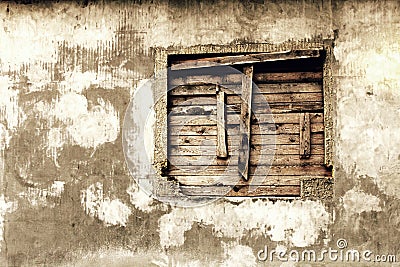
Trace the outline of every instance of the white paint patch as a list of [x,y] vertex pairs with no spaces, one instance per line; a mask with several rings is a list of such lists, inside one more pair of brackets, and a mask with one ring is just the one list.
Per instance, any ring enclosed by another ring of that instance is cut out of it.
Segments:
[[64,122],[67,128],[67,131],[72,138],[74,143],[86,148],[95,148],[99,145],[109,142],[114,142],[117,138],[120,130],[119,117],[111,103],[107,102],[100,98],[98,100],[99,104],[88,110],[88,103],[86,98],[82,95],[74,93],[68,93],[60,97],[62,98],[55,104],[55,117]]
[[[174,255],[163,253],[162,254],[158,253],[151,262],[151,266],[166,267],[174,266],[179,267],[202,267],[206,264],[205,263],[199,260],[193,260],[183,256],[179,257],[174,256]],[[218,266],[216,261],[208,260],[207,265],[210,266]]]
[[39,62],[35,62],[32,64],[30,64],[29,68],[26,69],[26,73],[25,74],[28,79],[29,87],[28,87],[30,92],[33,92],[43,90],[45,86],[49,84],[51,81],[51,75],[50,71],[45,69],[42,64],[37,63]]
[[284,241],[289,244],[299,247],[304,247],[314,244],[317,240],[321,231],[328,232],[328,226],[331,222],[330,216],[321,202],[296,200],[292,202],[278,201],[274,203],[270,201],[258,200],[254,202],[250,199],[246,199],[241,203],[237,205],[221,202],[217,202],[206,206],[189,209],[179,208],[174,208],[171,213],[162,216],[159,221],[160,242],[163,247],[181,246],[184,242],[184,233],[191,229],[193,223],[201,223],[207,225],[213,225],[214,235],[221,237],[234,238],[241,239],[249,230],[253,236],[269,236],[272,241]]
[[[17,208],[17,203],[11,202],[7,202],[5,199],[4,195],[1,195],[0,198],[0,241],[4,241],[4,228],[5,216],[7,212],[12,212],[16,210]],[[0,247],[0,252],[1,250],[1,245]]]
[[12,82],[8,76],[0,76],[0,121],[6,125],[8,130],[13,130],[21,124],[24,120],[24,116],[21,110],[18,105],[18,90],[12,89]]
[[144,212],[150,212],[154,210],[167,210],[168,206],[165,204],[156,202],[152,197],[147,194],[142,190],[138,187],[136,183],[135,183],[133,184],[132,184],[128,187],[127,192],[129,195],[131,204],[135,206],[135,208],[136,208]]
[[246,267],[257,266],[257,259],[251,247],[242,245],[234,244],[235,245],[229,244],[225,244],[224,249],[225,260],[224,260],[220,266],[227,267],[233,266],[242,267]]
[[86,97],[82,95],[75,93],[68,93],[61,96],[57,103],[55,105],[55,111],[53,115],[58,119],[66,123],[70,121],[74,121],[79,119],[79,117],[87,113],[88,105]]
[[91,110],[77,119],[73,121],[73,124],[68,127],[68,131],[71,135],[76,144],[86,148],[95,148],[100,145],[108,142],[112,142],[116,140],[118,136],[120,129],[119,121],[119,117],[113,106],[109,102],[105,102],[101,99],[98,99],[99,105],[96,106]]
[[11,139],[11,135],[10,137],[9,134],[6,128],[6,126],[1,123],[0,124],[0,151],[4,150],[7,146],[8,148],[9,140]]
[[[7,71],[9,66],[13,69],[17,69],[24,63],[32,63],[38,61],[55,63],[57,61],[59,42],[64,40],[74,46],[79,45],[94,49],[100,45],[105,46],[108,41],[112,41],[114,36],[114,30],[118,25],[118,15],[113,15],[114,13],[107,4],[101,8],[95,8],[89,7],[84,9],[73,3],[58,3],[53,5],[49,9],[45,9],[40,12],[33,12],[31,8],[22,8],[17,5],[9,5],[11,12],[17,12],[19,16],[10,16],[4,15],[0,21],[0,34],[2,37],[0,44],[0,57],[2,60],[3,69]],[[5,10],[8,5],[0,4],[1,10]],[[10,49],[10,48],[22,47],[25,49]],[[46,14],[45,19],[43,14]]]
[[52,185],[48,188],[42,189],[41,188],[29,187],[23,192],[19,193],[19,197],[25,199],[33,206],[39,206],[43,207],[47,206],[54,207],[56,203],[52,202],[53,203],[49,204],[49,199],[50,197],[55,198],[60,198],[64,190],[64,188],[65,182],[61,181],[54,181]]
[[59,151],[60,149],[61,151],[63,146],[66,141],[66,136],[61,129],[62,128],[50,128],[47,135],[48,143],[46,153],[46,155],[52,159],[57,167],[60,167],[57,160]]
[[123,203],[119,200],[117,199],[111,200],[107,198],[105,198],[100,204],[99,208],[97,212],[98,214],[98,218],[103,221],[108,225],[116,225],[125,226],[128,221],[128,219],[131,214],[131,210]]
[[343,205],[346,211],[353,214],[359,214],[363,212],[377,211],[378,212],[382,210],[379,204],[380,201],[378,197],[371,195],[359,190],[353,188],[345,193],[346,194],[342,197]]
[[82,93],[83,90],[89,88],[92,84],[97,84],[97,79],[96,81],[97,74],[94,72],[82,72],[76,69],[73,70],[75,71],[72,71],[64,73],[64,81],[59,82],[59,89],[61,93],[72,92],[78,93]]
[[92,217],[96,217],[104,222],[107,226],[114,225],[125,226],[128,221],[131,211],[128,206],[121,202],[120,200],[116,199],[111,200],[110,198],[104,197],[103,190],[103,184],[99,182],[91,185],[85,190],[81,191],[81,203],[85,209],[86,213]]

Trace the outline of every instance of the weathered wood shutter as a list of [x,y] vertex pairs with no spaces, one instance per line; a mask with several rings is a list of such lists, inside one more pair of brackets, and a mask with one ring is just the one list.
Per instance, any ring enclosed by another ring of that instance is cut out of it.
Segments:
[[[183,83],[187,85],[175,87],[168,95],[168,153],[169,165],[166,175],[180,183],[183,191],[190,195],[218,195],[232,187],[227,196],[300,196],[300,184],[303,177],[332,177],[332,171],[324,165],[324,107],[322,81],[323,77],[323,56],[319,50],[293,51],[281,53],[266,53],[235,55],[223,55],[215,57],[200,56],[186,60],[184,55],[171,61],[171,68],[174,73],[168,81],[171,86]],[[224,76],[218,75],[214,76],[210,62],[216,62],[223,65],[231,65],[243,72],[245,76],[234,74]],[[254,191],[249,191],[249,185],[254,178],[255,167],[264,176],[264,182]],[[230,82],[241,85],[241,96],[219,85]],[[267,159],[270,155],[260,154],[263,146],[271,146],[275,153],[271,167]],[[261,137],[266,134],[273,134],[277,144],[262,144]],[[272,132],[263,132],[261,124],[269,125],[271,112],[276,128],[271,125]],[[237,183],[224,182],[223,176],[237,177]],[[252,93],[252,80],[259,89],[259,93]],[[251,109],[256,113],[258,120],[251,113]],[[265,105],[263,100],[268,101],[269,107]]]

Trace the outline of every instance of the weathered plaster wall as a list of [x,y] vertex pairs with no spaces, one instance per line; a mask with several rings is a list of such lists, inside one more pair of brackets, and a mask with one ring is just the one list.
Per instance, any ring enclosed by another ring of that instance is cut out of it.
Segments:
[[[400,254],[400,193],[399,115],[400,100],[400,4],[395,1],[281,1],[184,1],[157,1],[138,3],[98,3],[85,6],[69,2],[26,5],[11,3],[0,3],[0,216],[1,266],[74,264],[88,266],[109,265],[202,266],[206,265],[237,266],[253,266],[264,263],[257,261],[257,251],[266,246],[279,249],[336,247],[337,238],[345,238],[353,249],[367,249],[383,254]],[[233,42],[263,42],[278,43],[290,40],[334,38],[335,42],[334,80],[336,89],[335,198],[331,201],[315,201],[221,200],[209,205],[190,209],[174,208],[151,199],[137,188],[126,167],[121,144],[121,129],[124,112],[135,89],[154,73],[154,56],[151,47],[188,46],[203,44],[229,44]]]

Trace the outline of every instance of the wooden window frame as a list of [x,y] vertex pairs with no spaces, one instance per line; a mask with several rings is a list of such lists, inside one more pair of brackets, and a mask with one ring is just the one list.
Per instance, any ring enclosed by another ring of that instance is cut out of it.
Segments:
[[[240,44],[222,45],[201,45],[189,47],[154,48],[155,61],[154,72],[158,82],[153,85],[153,94],[158,101],[155,103],[156,119],[156,124],[154,130],[154,138],[155,144],[153,165],[159,174],[164,174],[168,167],[167,152],[168,125],[167,120],[168,111],[167,102],[167,94],[168,86],[167,79],[168,57],[174,55],[217,54],[242,53],[282,53],[295,50],[323,50],[325,54],[325,58],[323,66],[323,80],[322,84],[324,104],[324,158],[325,166],[332,169],[332,177],[305,176],[301,178],[300,189],[300,197],[293,197],[304,199],[332,199],[333,195],[334,174],[333,170],[334,162],[334,110],[336,93],[334,89],[333,82],[332,68],[333,62],[333,40],[327,39],[328,40],[310,41],[288,42],[276,45],[265,43]],[[275,198],[272,196],[265,196],[268,198]],[[287,198],[278,196],[277,198]]]

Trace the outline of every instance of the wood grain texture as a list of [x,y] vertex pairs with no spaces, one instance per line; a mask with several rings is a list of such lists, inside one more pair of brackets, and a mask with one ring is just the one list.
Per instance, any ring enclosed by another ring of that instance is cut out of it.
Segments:
[[299,125],[300,123],[299,131],[300,135],[300,139],[299,154],[301,159],[305,159],[310,157],[311,155],[311,127],[310,114],[308,113],[301,113],[300,116],[300,120]]
[[242,81],[242,98],[240,120],[240,129],[241,139],[239,151],[238,164],[238,168],[239,172],[244,180],[248,180],[248,167],[250,155],[251,133],[251,128],[252,102],[253,92],[252,88],[253,66],[244,66],[243,71],[244,75]]
[[[299,134],[287,134],[273,135],[262,138],[262,135],[253,134],[251,137],[251,145],[270,145],[274,144],[283,145],[297,145],[297,155],[298,153],[298,147],[300,142],[300,138]],[[205,145],[212,145],[216,146],[217,137],[214,135],[207,135],[185,136],[173,135],[169,137],[170,144],[171,146],[178,145],[190,145],[194,146]],[[324,144],[324,135],[321,133],[311,134],[311,144]],[[235,144],[239,145],[241,140],[240,136],[229,136],[229,134],[227,139],[229,147]]]
[[[217,135],[218,131],[217,123],[210,125],[170,125],[170,135]],[[291,134],[300,132],[300,125],[295,123],[282,123],[278,124],[251,125],[251,130],[252,134]],[[228,135],[236,135],[240,133],[239,124],[228,124],[226,128]],[[319,122],[310,125],[310,131],[313,133],[323,133],[324,128],[324,124]]]
[[227,176],[222,174],[223,175],[192,175],[194,176],[189,175],[175,176],[173,177],[183,185],[199,186],[208,185],[219,185],[217,186],[226,185],[230,186],[239,185],[268,185],[273,185],[277,186],[282,185],[290,185],[299,186],[301,183],[302,176],[296,175],[287,176],[281,175],[271,175],[257,176],[250,174],[249,176],[249,180],[245,181],[238,176],[237,175],[236,179],[231,177],[228,180]]
[[[285,113],[283,114],[257,114],[254,116],[252,116],[252,124],[256,123],[261,124],[273,124],[294,123],[298,124],[300,119],[300,113]],[[169,121],[169,125],[200,125],[215,125],[217,120],[216,116],[215,114],[207,115],[196,115],[190,116],[178,115],[174,116],[170,114]],[[227,113],[227,125],[235,124],[239,124],[239,114]],[[323,123],[323,117],[322,113],[310,113],[310,117],[311,123]]]
[[293,50],[291,51],[287,51],[275,53],[261,53],[251,54],[233,55],[214,57],[207,57],[194,60],[187,60],[175,61],[171,68],[173,70],[180,70],[197,68],[212,67],[218,65],[225,65],[248,64],[260,63],[262,62],[284,60],[296,59],[318,57],[320,56],[319,50]]
[[254,82],[267,83],[290,82],[318,82],[322,81],[322,72],[286,72],[282,73],[258,73],[254,75]]
[[[319,82],[299,82],[297,83],[279,83],[275,84],[271,83],[270,84],[262,83],[257,83],[258,90],[253,90],[253,94],[264,93],[262,94],[279,93],[315,93],[322,92],[322,84]],[[169,91],[169,95],[173,96],[177,95],[184,96],[192,95],[190,96],[199,95],[215,95],[215,84],[209,84],[200,82],[189,85],[184,85],[178,86]],[[234,94],[241,94],[241,84],[234,85],[234,84],[229,86],[229,88],[221,87],[220,89],[225,92],[229,95]]]
[[217,157],[224,158],[228,157],[227,141],[226,120],[225,99],[225,93],[219,90],[217,84],[217,139]]
[[184,194],[192,196],[217,196],[240,197],[247,196],[245,197],[264,196],[300,196],[300,186],[259,186],[255,191],[250,191],[248,186],[237,187],[217,186],[204,186],[200,187],[192,186],[181,186],[180,188]]
[[[275,144],[267,145],[259,145],[253,144],[251,147],[251,154],[256,153],[257,150],[259,155],[298,155],[299,145],[293,144],[294,145],[289,144],[273,145]],[[211,156],[215,155],[215,146],[203,146],[179,145],[171,145],[169,149],[169,155],[172,156],[182,155],[183,156],[188,156],[192,155],[195,156],[202,155],[207,156]],[[324,144],[311,144],[313,155],[324,155]],[[233,155],[238,153],[239,146],[233,145],[228,147],[228,153]]]
[[[263,175],[275,175],[298,176],[296,175],[305,176],[331,176],[331,171],[322,165],[286,166],[281,166],[259,165],[255,166],[250,164],[249,171],[250,173],[254,173],[257,168],[257,172]],[[228,169],[225,163],[220,165],[202,166],[190,166],[186,168],[182,166],[175,166],[171,165],[169,172],[170,177],[171,176],[189,175],[194,176],[202,176],[229,175],[233,175],[237,176],[239,171],[234,167]]]
[[[271,164],[275,166],[290,166],[313,165],[324,164],[324,157],[321,155],[313,155],[306,158],[300,158],[296,155],[281,155],[265,154],[261,155],[259,150],[252,150],[252,155],[249,160],[250,165],[264,165]],[[215,155],[206,155],[202,154],[198,155],[169,155],[168,160],[169,158],[170,163],[176,166],[185,166],[189,167],[196,166],[205,166],[224,165],[228,165],[229,162],[233,162],[238,160],[238,153],[233,153],[228,159],[221,159]]]

